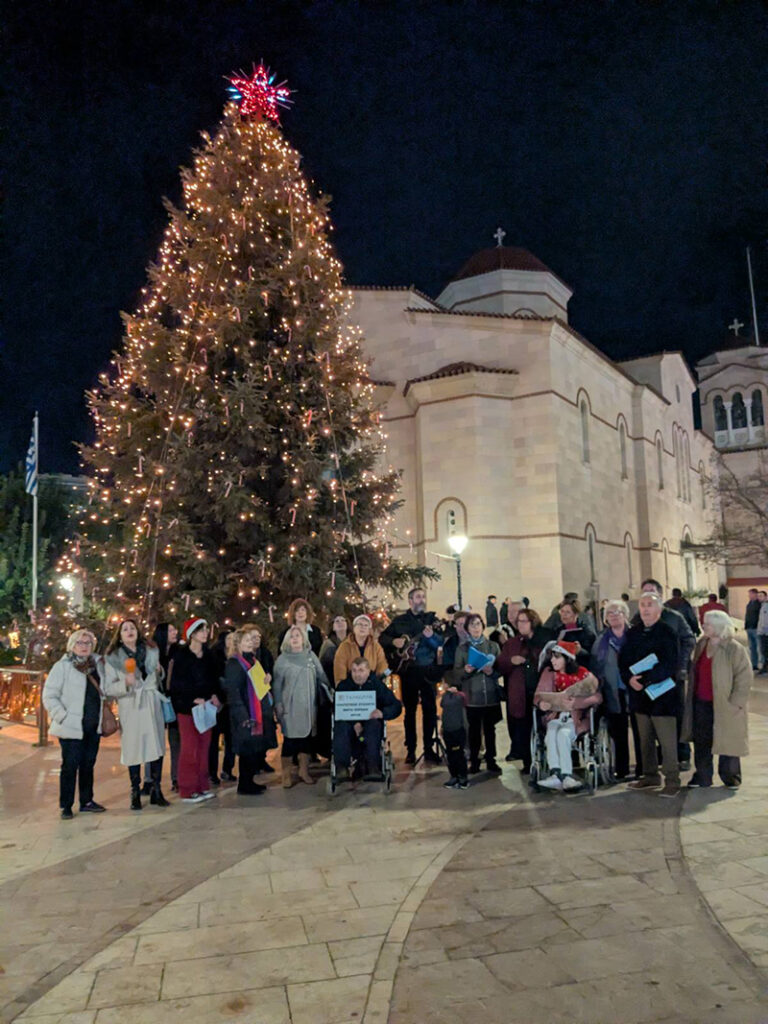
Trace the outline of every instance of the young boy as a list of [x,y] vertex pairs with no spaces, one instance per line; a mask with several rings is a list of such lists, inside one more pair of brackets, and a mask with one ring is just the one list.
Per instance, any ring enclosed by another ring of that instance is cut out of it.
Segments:
[[361,736],[363,740],[365,763],[364,780],[369,781],[381,781],[385,778],[381,771],[381,746],[383,735],[383,721],[396,719],[402,713],[402,704],[395,695],[370,669],[368,661],[363,657],[357,657],[351,664],[349,677],[338,684],[336,692],[349,692],[358,689],[376,692],[376,706],[367,721],[334,721],[334,758],[340,776],[348,774],[354,743],[356,748]]
[[455,687],[450,687],[443,694],[441,702],[441,721],[443,738],[446,748],[450,778],[442,785],[449,789],[468,789],[468,772],[465,751],[467,736],[466,713],[465,714],[466,700],[464,694]]

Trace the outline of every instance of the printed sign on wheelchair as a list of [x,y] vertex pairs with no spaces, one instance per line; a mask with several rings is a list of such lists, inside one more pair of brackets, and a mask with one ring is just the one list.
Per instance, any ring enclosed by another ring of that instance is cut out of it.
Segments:
[[371,690],[361,690],[357,692],[351,691],[343,691],[335,693],[334,716],[337,721],[364,721],[369,719],[371,712],[376,709],[376,693]]

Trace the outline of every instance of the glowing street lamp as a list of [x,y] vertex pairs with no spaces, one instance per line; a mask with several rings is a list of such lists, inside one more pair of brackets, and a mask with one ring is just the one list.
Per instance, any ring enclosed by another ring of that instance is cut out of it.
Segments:
[[453,552],[453,557],[456,564],[458,599],[458,608],[463,608],[462,595],[461,568],[461,556],[467,545],[468,539],[464,534],[455,534],[448,537],[448,543]]

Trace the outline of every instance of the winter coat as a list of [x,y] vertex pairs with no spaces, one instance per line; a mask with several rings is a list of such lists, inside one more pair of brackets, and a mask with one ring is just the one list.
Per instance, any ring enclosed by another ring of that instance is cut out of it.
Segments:
[[326,676],[329,681],[333,681],[334,677],[333,667],[335,655],[341,642],[336,638],[335,634],[329,634],[323,642],[320,649],[318,656]]
[[180,645],[176,649],[169,665],[170,684],[169,690],[176,713],[190,715],[196,699],[209,700],[212,696],[217,695],[220,688],[218,670],[216,659],[208,649],[204,647],[200,658],[189,647]]
[[[619,656],[619,668],[629,696],[629,707],[632,712],[659,717],[676,716],[679,702],[677,688],[672,688],[654,700],[645,694],[645,687],[674,677],[678,658],[678,646],[674,632],[665,622],[663,616],[652,626],[646,629],[642,622],[630,628],[625,644]],[[640,661],[650,654],[656,654],[657,664],[641,676],[643,690],[637,691],[628,683],[632,674],[630,666]],[[673,613],[684,623],[679,613]]]
[[499,625],[499,611],[495,604],[489,601],[486,604],[485,616],[487,628],[496,627]]
[[762,603],[757,599],[753,599],[747,603],[745,613],[744,624],[745,630],[756,630],[758,627],[760,612],[762,608]]
[[[713,710],[714,714],[712,752],[717,755],[739,757],[748,755],[748,699],[753,680],[753,674],[747,650],[735,638],[717,643],[712,656]],[[695,687],[693,677],[687,691],[682,730],[682,737],[686,740],[692,740],[693,711],[695,695]],[[694,653],[694,666],[706,648],[707,638],[703,637],[699,642]]]
[[165,754],[165,729],[160,692],[162,675],[158,648],[146,647],[145,664],[146,677],[142,679],[141,670],[137,664],[135,675],[135,685],[129,687],[126,681],[125,660],[132,656],[121,645],[105,658],[115,672],[105,684],[104,690],[106,695],[118,699],[118,712],[121,730],[121,763],[126,766],[139,765],[157,760]]
[[[526,695],[535,691],[538,681],[538,659],[547,640],[540,634],[535,633],[531,638],[525,639],[518,635],[512,637],[505,642],[495,663],[495,667],[503,677],[506,693],[508,717],[520,719],[526,715]],[[524,664],[512,664],[512,657],[525,657]]]
[[757,631],[759,635],[768,635],[768,601],[764,601],[761,605],[759,614]]
[[[627,690],[619,669],[618,651],[608,643],[611,630],[606,628],[596,640],[591,651],[590,670],[598,680],[603,698],[605,710],[608,714],[618,714],[622,710],[618,691]],[[629,627],[627,625],[624,636],[626,638]]]
[[[393,640],[406,636],[412,640],[421,634],[427,625],[437,629],[436,615],[430,611],[417,615],[409,609],[392,620],[387,628],[380,634],[379,641],[389,661],[390,666],[394,671],[399,665],[406,648],[398,649],[393,646]],[[420,637],[413,661],[406,667],[410,669],[415,666],[428,678],[434,681],[442,677],[442,668],[436,665],[438,650],[442,644],[442,638],[434,632],[431,637]]]
[[317,656],[311,651],[285,652],[279,655],[274,666],[272,688],[277,714],[285,738],[304,738],[316,734],[318,702],[331,699],[328,681]]
[[552,632],[553,639],[580,643],[581,649],[576,658],[577,662],[585,667],[589,668],[590,653],[596,637],[591,618],[583,613],[579,615],[575,626],[566,628],[560,620],[551,628],[549,619],[545,627]]
[[[224,684],[229,712],[233,751],[237,756],[255,757],[277,747],[274,700],[271,690],[260,700],[262,716],[262,734],[253,735],[250,723],[251,713],[249,689],[253,687],[245,669],[238,658],[232,657],[227,660],[225,668]],[[266,674],[271,674],[272,662],[271,657],[258,660]],[[243,659],[252,663],[252,655],[244,654]]]
[[[351,669],[352,662],[360,656],[360,649],[353,634],[349,634],[342,642],[337,649],[334,659],[333,668],[333,675],[334,681],[337,685],[349,676]],[[377,676],[381,676],[388,671],[388,663],[383,649],[379,643],[373,636],[369,635],[366,641],[363,655],[368,662],[371,672]]]
[[[470,674],[464,671],[468,663],[470,642],[462,642],[457,651],[454,670],[456,683],[467,699],[467,707],[491,707],[500,705],[503,693],[498,681],[497,671],[494,666],[490,675],[476,668]],[[500,653],[499,645],[483,636],[478,643],[472,644],[482,654],[493,654],[497,659]]]
[[[661,614],[661,621],[672,630],[676,638],[677,650],[676,664],[671,676],[679,678],[688,671],[690,664],[690,659],[696,643],[696,637],[682,614],[673,608],[663,606]],[[631,626],[634,628],[642,623],[639,612],[632,619]]]
[[[577,736],[589,730],[589,708],[600,704],[603,699],[599,691],[592,695],[575,698],[573,709],[570,713]],[[538,707],[542,700],[546,701],[546,694],[555,693],[555,674],[549,666],[543,669],[534,697],[534,704]],[[548,724],[559,712],[545,712],[544,719]]]
[[[86,686],[92,686],[86,675],[75,666],[73,654],[66,654],[55,663],[48,674],[43,688],[42,701],[50,719],[49,731],[51,735],[64,739],[83,739],[82,722],[85,704]],[[96,667],[103,694],[105,685],[111,681],[114,671],[101,656],[95,656]],[[98,733],[101,733],[102,710],[99,716]],[[103,710],[103,695],[101,702]]]

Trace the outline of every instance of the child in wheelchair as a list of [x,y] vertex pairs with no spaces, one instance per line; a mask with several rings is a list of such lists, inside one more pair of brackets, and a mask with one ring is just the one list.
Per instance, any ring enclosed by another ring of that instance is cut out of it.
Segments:
[[333,754],[337,776],[340,781],[349,777],[350,766],[353,761],[359,765],[365,781],[383,781],[382,762],[382,743],[384,735],[384,722],[398,718],[402,711],[402,704],[392,691],[371,671],[368,661],[363,657],[357,657],[351,664],[349,676],[336,686],[336,693],[360,690],[373,691],[376,696],[376,706],[366,721],[344,721],[334,720],[333,739]]
[[574,791],[582,788],[582,782],[573,776],[572,746],[577,738],[589,730],[589,708],[600,703],[602,699],[598,691],[598,682],[594,675],[575,661],[580,645],[564,640],[548,642],[540,657],[540,679],[532,702],[544,713],[545,733],[545,745],[549,777],[538,780],[538,787],[550,790]]

